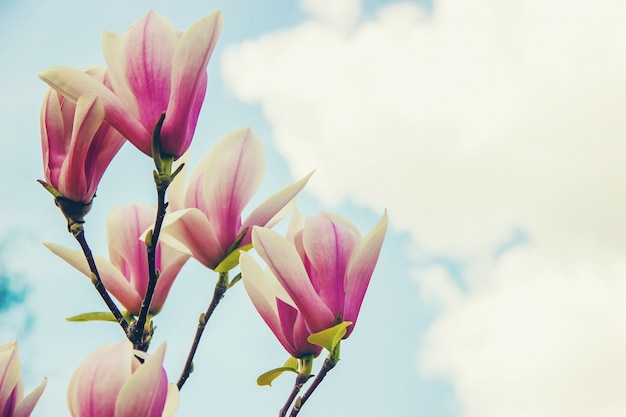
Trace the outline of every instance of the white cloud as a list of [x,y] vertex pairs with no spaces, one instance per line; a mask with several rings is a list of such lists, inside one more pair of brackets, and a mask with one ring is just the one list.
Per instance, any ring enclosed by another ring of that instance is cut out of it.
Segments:
[[[441,302],[442,312],[428,335],[429,353],[423,357],[423,368],[432,374],[446,374],[452,381],[469,416],[613,415],[626,412],[626,404],[614,386],[623,386],[624,311],[616,300],[626,300],[626,292],[619,282],[626,269],[621,260],[626,249],[626,55],[623,44],[626,4],[616,0],[570,4],[555,0],[522,2],[481,0],[470,2],[435,1],[433,16],[427,16],[413,3],[396,3],[382,7],[375,19],[358,21],[351,30],[337,31],[316,16],[291,29],[271,33],[226,50],[223,73],[239,99],[260,103],[273,128],[276,147],[285,154],[296,178],[317,167],[310,189],[330,206],[348,198],[379,211],[386,206],[395,227],[410,232],[423,251],[453,257],[467,263],[465,293],[438,271],[418,275],[425,295]],[[491,257],[495,247],[515,229],[525,230],[533,245],[495,262]],[[525,395],[533,395],[526,408],[520,405]]]
[[422,361],[425,374],[445,376],[453,381],[467,417],[531,416],[536,417],[618,416],[625,414],[626,402],[622,389],[626,382],[626,286],[626,262],[599,270],[597,264],[564,265],[545,258],[533,251],[520,250],[509,253],[492,273],[493,284],[449,306],[428,332]]
[[341,1],[329,0],[301,0],[301,7],[308,12],[323,22],[336,29],[349,29],[355,24],[360,14],[360,0],[345,0]]

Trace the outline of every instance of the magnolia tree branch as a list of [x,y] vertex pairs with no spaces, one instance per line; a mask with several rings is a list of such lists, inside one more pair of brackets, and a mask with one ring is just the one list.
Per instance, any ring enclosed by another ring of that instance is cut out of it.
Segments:
[[156,253],[159,236],[168,205],[165,201],[165,197],[168,184],[157,184],[157,196],[158,202],[157,211],[154,229],[148,235],[146,244],[149,274],[148,284],[145,297],[142,302],[140,313],[137,320],[132,326],[129,337],[135,348],[146,352],[150,344],[148,339],[147,341],[144,329],[155,289],[159,276],[159,272],[156,268]]
[[179,390],[181,389],[192,372],[193,364],[193,359],[197,350],[202,335],[208,321],[216,308],[225,294],[229,287],[228,278],[228,272],[220,272],[218,280],[215,287],[213,297],[205,313],[201,313],[196,332],[184,367],[177,383]]
[[322,367],[310,386],[306,392],[301,399],[297,399],[295,404],[291,410],[290,417],[294,417],[298,415],[299,412],[307,400],[308,400],[315,390],[323,380],[328,372],[334,368],[337,363],[338,359],[331,354],[325,359]]
[[304,373],[299,373],[296,378],[294,386],[289,396],[284,405],[279,412],[279,417],[285,417],[292,403],[303,386],[309,380],[310,376]]
[[71,230],[72,234],[79,243],[89,266],[92,276],[92,283],[123,330],[126,334],[130,325],[121,313],[119,309],[110,296],[101,279],[90,248],[85,237],[83,225],[77,223],[72,226]]

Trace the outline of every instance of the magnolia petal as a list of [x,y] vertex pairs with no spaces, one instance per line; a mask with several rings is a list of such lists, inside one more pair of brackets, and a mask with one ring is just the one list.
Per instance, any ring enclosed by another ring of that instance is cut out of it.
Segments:
[[293,215],[286,232],[286,238],[293,242],[297,233],[303,228],[303,218],[302,214],[300,210],[296,208],[294,211]]
[[163,236],[167,235],[186,247],[190,254],[197,260],[208,268],[212,269],[216,267],[219,263],[226,256],[225,250],[220,243],[212,225],[207,219],[203,213],[194,208],[182,210],[166,215],[161,232]]
[[0,345],[0,411],[5,409],[7,400],[11,395],[12,392],[20,379],[20,366],[17,347],[17,342],[13,341]]
[[[111,161],[127,140],[115,129],[108,122],[104,121],[95,135],[87,157],[86,163],[84,168],[90,181],[90,188],[87,194],[93,196],[100,181]],[[97,67],[85,70],[86,73],[103,83],[108,87],[110,82],[105,68]]]
[[167,18],[151,10],[143,17],[128,28],[123,38],[123,51],[125,63],[125,75],[128,79],[129,87],[136,97],[140,115],[140,121],[149,132],[164,111],[168,110],[169,115],[168,104],[172,72],[172,62],[178,39],[176,31]]
[[150,156],[151,152],[151,135],[131,113],[123,103],[110,89],[90,75],[75,69],[60,66],[47,69],[39,74],[40,78],[64,96],[75,101],[83,94],[95,94],[99,96],[105,108],[105,119],[140,150]]
[[159,240],[158,249],[160,255],[159,278],[157,282],[150,307],[150,313],[155,314],[160,312],[166,300],[170,290],[174,282],[180,271],[190,257],[190,255],[179,251],[173,248]]
[[[94,259],[104,286],[131,314],[138,312],[143,298],[137,292],[126,279],[122,273],[110,262],[106,259],[100,256],[94,255]],[[70,249],[59,245],[48,242],[43,242],[45,246],[58,256],[63,259],[86,276],[91,278],[91,271],[83,253],[79,251]]]
[[[258,312],[284,348],[293,356],[297,356],[297,352],[294,352],[293,347],[283,331],[283,327],[279,317],[277,302],[277,293],[286,293],[271,272],[266,270],[262,270],[252,256],[248,253],[242,251],[240,258],[240,266],[242,277],[242,281],[250,299]],[[293,303],[288,296],[287,297],[290,303]]]
[[62,165],[65,158],[67,147],[65,137],[65,130],[61,104],[62,100],[54,89],[49,89],[45,95],[41,108],[40,119],[41,138],[44,173],[46,181],[58,188],[58,181]]
[[358,228],[351,222],[344,217],[337,214],[324,211],[320,214],[325,217],[331,221],[342,225],[351,230],[360,240],[361,238],[361,234]]
[[144,230],[151,226],[155,220],[157,208],[144,204],[132,204],[127,206],[111,208],[107,217],[107,236],[110,261],[119,271],[123,271],[127,281],[141,294],[145,294],[148,283],[147,251],[145,243],[139,239]]
[[262,144],[249,128],[241,128],[224,137],[200,163],[192,175],[186,194],[185,203],[186,207],[195,207],[202,211],[213,226],[216,235],[224,251],[235,241],[241,225],[241,213],[260,186],[265,166]]
[[269,229],[254,226],[252,237],[254,247],[267,264],[302,314],[311,332],[315,332],[332,326],[335,320],[334,316],[316,292],[310,281],[303,264],[293,244],[277,233]]
[[115,407],[115,417],[161,417],[163,412],[168,392],[168,386],[167,377],[164,372],[163,367],[163,361],[165,353],[165,344],[161,344],[157,349],[152,356],[148,357],[135,371],[126,382],[120,390]]
[[179,405],[179,390],[176,384],[171,383],[173,384],[169,384],[166,402],[162,415],[162,417],[172,417],[178,409]]
[[45,388],[48,380],[44,378],[41,384],[20,402],[17,406],[13,414],[13,417],[29,417],[37,403],[43,392]]
[[[280,210],[288,205],[303,188],[314,173],[312,172],[300,180],[288,185],[261,204],[246,218],[242,225],[241,230],[247,227],[252,229],[252,226],[266,226],[271,227],[269,223],[274,223],[281,219],[277,214],[289,214]],[[251,241],[251,235],[249,232],[242,242],[243,246]]]
[[105,31],[101,41],[101,47],[106,64],[108,74],[112,89],[135,117],[139,117],[139,108],[134,94],[131,90],[126,75],[126,63],[124,51],[124,38],[115,32]]
[[[379,221],[374,227],[363,239],[359,247],[351,259],[347,269],[346,277],[345,290],[346,298],[344,304],[344,310],[343,321],[352,321],[355,325],[363,299],[378,259],[385,235],[388,222],[387,212],[385,212]],[[355,326],[348,327],[348,332],[345,337],[349,336]]]
[[66,158],[63,164],[59,180],[59,191],[66,197],[72,200],[89,202],[93,196],[87,196],[90,180],[87,176],[86,165],[87,156],[95,135],[104,120],[104,108],[100,99],[96,95],[90,94],[85,94],[77,99],[72,130],[72,136],[69,148]]
[[171,79],[171,93],[167,107],[168,111],[162,130],[162,149],[167,154],[178,156],[185,152],[191,141],[206,90],[207,76],[207,66],[220,34],[222,26],[221,11],[217,10],[197,21],[181,36],[173,56]]
[[312,355],[317,358],[321,352],[322,348],[316,345],[309,342],[308,339],[311,333],[308,329],[306,323],[302,314],[298,314],[294,323],[292,331],[293,337],[293,342],[295,350],[300,353],[302,357],[306,355]]
[[318,294],[335,316],[342,314],[344,298],[344,279],[347,266],[353,253],[359,242],[358,237],[348,228],[339,223],[334,222],[322,215],[308,217],[305,221],[303,232],[303,246],[312,267],[306,267],[312,284]]
[[125,383],[131,376],[131,361],[136,360],[133,356],[132,344],[126,340],[117,344],[104,346],[96,350],[84,360],[75,372],[70,381],[68,388],[68,406],[72,417],[110,417],[115,415],[115,403],[119,393]]

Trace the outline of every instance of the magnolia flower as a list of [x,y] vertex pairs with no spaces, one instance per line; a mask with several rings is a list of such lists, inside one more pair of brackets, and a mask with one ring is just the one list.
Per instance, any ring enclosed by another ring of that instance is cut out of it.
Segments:
[[[102,281],[105,287],[127,310],[130,314],[139,315],[142,301],[146,294],[149,276],[148,270],[146,244],[140,238],[143,232],[153,224],[156,214],[156,208],[142,204],[133,204],[125,207],[118,207],[111,210],[107,220],[107,230],[110,261],[98,256],[94,256]],[[178,251],[159,240],[156,251],[156,267],[160,272],[159,276],[149,311],[153,314],[160,312],[175,279],[182,267],[189,258],[188,254]],[[87,276],[91,277],[91,272],[82,252],[51,243],[44,243],[50,250]]]
[[178,390],[175,384],[169,384],[163,365],[165,345],[161,345],[151,357],[140,351],[134,351],[131,343],[125,340],[117,344],[101,347],[84,360],[71,378],[68,388],[68,406],[72,417],[168,417],[173,415],[178,406]]
[[179,158],[190,145],[206,91],[208,62],[218,39],[222,24],[221,12],[218,10],[197,21],[184,33],[175,30],[166,18],[150,10],[140,21],[129,27],[123,36],[106,31],[102,40],[102,48],[113,91],[77,70],[65,67],[53,67],[39,74],[40,78],[61,94],[76,101],[82,95],[90,93],[99,95],[104,105],[106,120],[123,134],[130,142],[147,155],[152,155],[151,145],[152,129],[164,111],[166,116],[160,135],[161,155]]
[[30,416],[46,385],[46,381],[45,377],[40,386],[23,399],[23,382],[20,373],[20,363],[18,353],[17,342],[13,341],[0,345],[0,416],[5,417],[26,417]]
[[[314,333],[330,328],[343,321],[352,322],[344,338],[350,335],[356,322],[364,296],[377,261],[384,238],[387,225],[387,214],[385,213],[377,224],[365,237],[361,237],[357,228],[348,221],[338,216],[326,213],[306,218],[303,228],[294,233],[292,239],[286,238],[267,228],[255,227],[252,234],[253,245],[260,256],[266,263],[301,315],[309,332]],[[247,280],[268,280],[259,274],[260,268],[246,271],[251,275]]]
[[322,347],[309,343],[307,339],[311,334],[307,329],[302,315],[293,302],[272,273],[267,270],[262,270],[250,254],[242,253],[240,259],[240,265],[244,286],[256,309],[284,348],[293,358],[301,358],[311,355],[316,357],[320,354]]
[[[183,245],[195,259],[210,269],[215,269],[231,252],[238,256],[236,248],[249,246],[251,239],[250,229],[256,225],[269,227],[282,218],[294,198],[307,182],[311,174],[298,181],[287,186],[264,202],[242,221],[241,216],[243,210],[260,186],[264,170],[264,158],[261,142],[247,127],[233,132],[222,139],[209,154],[207,154],[193,172],[185,193],[184,204],[186,208],[167,215],[163,225],[162,238],[174,245],[176,241]],[[227,266],[221,265],[226,270],[236,266],[236,261]]]
[[[76,103],[67,100],[51,89],[46,93],[41,110],[41,139],[45,180],[66,198],[76,202],[88,203],[92,200],[99,182],[109,164],[125,141],[123,137],[107,123],[103,122],[105,112],[102,102],[96,95],[88,94],[78,97]],[[86,71],[83,76],[92,79],[94,83],[105,83],[105,70],[100,68]]]

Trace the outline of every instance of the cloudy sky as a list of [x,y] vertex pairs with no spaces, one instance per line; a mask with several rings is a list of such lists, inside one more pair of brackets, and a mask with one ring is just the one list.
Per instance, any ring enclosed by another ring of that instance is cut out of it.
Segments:
[[[35,75],[53,64],[79,67],[103,65],[98,43],[104,28],[120,33],[152,7],[182,30],[217,7],[223,9],[224,31],[209,67],[209,89],[192,148],[191,166],[224,134],[248,124],[264,143],[268,165],[258,202],[275,190],[316,168],[316,173],[298,203],[307,215],[328,209],[349,218],[366,232],[387,208],[390,230],[355,332],[342,346],[342,360],[302,414],[464,417],[612,417],[626,414],[626,181],[626,4],[617,0],[566,3],[554,0],[496,0],[409,2],[374,0],[229,1],[139,2],[108,1],[105,10],[91,2],[0,0],[0,122],[3,128],[1,176],[0,237],[3,268],[28,288],[26,302],[0,317],[2,341],[19,338],[27,390],[46,375],[50,383],[34,416],[64,410],[65,387],[76,365],[95,347],[120,340],[120,331],[111,324],[70,324],[63,317],[103,308],[86,279],[41,247],[43,239],[71,246],[60,215],[35,180],[42,177],[38,127],[39,106],[46,87]],[[241,287],[228,294],[207,332],[196,363],[196,371],[181,393],[180,416],[195,416],[206,408],[214,415],[275,415],[293,382],[286,376],[271,388],[258,388],[254,382],[259,373],[282,364],[286,356],[253,310]],[[197,318],[208,302],[215,277],[192,261],[184,269],[158,322],[157,343],[168,341],[167,371],[176,380]],[[126,145],[102,182],[94,210],[88,217],[88,234],[95,252],[105,254],[104,218],[111,207],[137,201],[153,202],[149,161]]]

